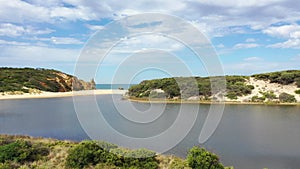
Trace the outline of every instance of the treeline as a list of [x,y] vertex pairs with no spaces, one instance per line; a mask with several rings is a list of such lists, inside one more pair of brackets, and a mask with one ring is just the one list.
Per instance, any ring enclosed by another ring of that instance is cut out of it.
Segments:
[[[177,78],[167,78],[150,80],[146,80],[137,85],[131,86],[129,89],[129,94],[130,96],[142,98],[143,97],[165,97],[170,98],[179,97],[183,99],[186,99],[193,96],[198,95],[203,96],[206,100],[212,95],[211,84],[215,84],[217,89],[218,85],[218,77],[214,77],[210,78],[206,77],[179,77]],[[246,79],[250,77],[244,76],[225,76],[226,81],[226,96],[233,99],[244,95],[250,94],[255,87],[251,85],[246,85]],[[158,94],[152,91],[155,89],[162,89],[164,92],[164,94]],[[214,79],[215,83],[211,83]],[[221,84],[218,86],[222,86]]]
[[[37,89],[42,91],[57,92],[61,92],[72,91],[73,83],[79,89],[84,89],[85,82],[79,80],[75,77],[71,75],[67,74],[61,72],[56,70],[50,69],[36,68],[38,69],[30,68],[0,68],[0,92],[8,92],[19,91],[27,93],[32,89]],[[91,82],[89,88],[95,88],[94,82]]]
[[[219,89],[218,87],[222,86],[223,81],[221,77],[175,77],[173,78],[168,78],[148,80],[143,81],[139,84],[130,87],[128,93],[130,97],[141,98],[162,98],[164,97],[170,99],[178,98],[183,99],[187,99],[194,96],[200,96],[200,100],[209,100],[214,99],[218,93],[212,93],[212,89],[211,85],[215,85],[214,88]],[[250,76],[225,76],[225,80],[224,84],[226,84],[225,90],[219,90],[220,94],[224,95],[228,98],[232,100],[236,99],[240,96],[245,96],[251,94],[253,89],[256,87],[252,85],[247,85],[247,81],[250,77],[254,77],[255,79],[268,81],[271,83],[276,83],[284,85],[295,84],[300,88],[300,70],[287,70],[289,71],[273,72],[271,73],[257,74]],[[279,100],[285,102],[295,102],[295,99],[287,98],[290,97],[286,94],[282,94]],[[267,99],[272,97],[267,92],[266,96],[261,97],[255,96],[251,101],[263,101]],[[164,91],[164,92],[157,91],[158,88]],[[299,91],[295,91],[296,93],[300,93]]]
[[297,87],[300,87],[300,70],[286,70],[288,71],[275,72],[260,74],[252,75],[252,77],[253,77],[260,80],[268,80],[272,83],[276,83],[286,85],[293,83],[296,83]]
[[221,163],[217,155],[199,147],[194,147],[188,151],[187,159],[182,159],[177,157],[171,156],[158,155],[154,152],[149,150],[143,149],[132,150],[121,148],[116,145],[110,143],[99,141],[83,141],[79,143],[67,141],[61,141],[49,139],[33,138],[25,136],[6,136],[0,135],[0,168],[3,169],[20,168],[24,169],[37,168],[50,169],[54,168],[91,169],[157,169],[161,168],[172,169],[205,169],[233,169],[233,167],[224,167]]

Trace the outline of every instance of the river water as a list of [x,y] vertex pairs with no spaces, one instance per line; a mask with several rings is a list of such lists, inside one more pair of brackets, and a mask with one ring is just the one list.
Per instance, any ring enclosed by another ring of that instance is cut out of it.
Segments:
[[[206,117],[209,111],[210,105],[200,105],[195,123],[184,139],[174,147],[165,153],[185,157],[188,149],[196,145],[205,147],[209,150],[219,155],[222,163],[228,166],[233,166],[237,169],[260,169],[264,168],[275,169],[298,169],[300,165],[300,106],[277,106],[255,105],[226,105],[222,118],[218,127],[215,132],[204,145],[200,145],[198,141],[199,135]],[[74,106],[73,97],[68,97],[64,98],[31,99],[9,100],[0,100],[0,133],[5,134],[17,134],[46,137],[61,139],[79,140],[89,139],[88,133],[86,134],[79,121]],[[80,96],[76,101],[82,105],[87,114],[86,119],[96,119],[95,115],[88,113],[92,111],[89,104],[95,100],[103,116],[113,129],[130,137],[141,138],[158,135],[171,127],[178,116],[181,104],[154,104],[148,113],[155,113],[162,108],[164,112],[154,121],[147,123],[133,123],[127,120],[120,114],[116,105],[123,105],[123,111],[132,111],[137,114],[141,111],[149,110],[151,104],[143,103],[135,103],[121,99],[121,95],[114,95],[115,100],[112,100],[112,95],[100,95],[96,96]],[[110,131],[103,131],[99,128],[104,134],[98,137],[103,140],[110,141],[125,147],[135,148],[135,144],[129,142],[125,140],[114,140]],[[192,110],[199,105],[193,104],[189,104],[185,110],[188,115],[189,108]],[[126,105],[130,105],[134,107],[136,111],[126,109]],[[167,139],[165,143],[159,142],[154,144],[159,147],[168,142]],[[183,134],[179,132],[174,134]]]

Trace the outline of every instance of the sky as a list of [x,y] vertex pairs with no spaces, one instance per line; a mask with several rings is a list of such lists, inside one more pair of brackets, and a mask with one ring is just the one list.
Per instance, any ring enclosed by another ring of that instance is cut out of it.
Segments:
[[[104,35],[94,43],[105,42],[119,37],[119,41],[112,49],[103,60],[90,59],[93,65],[97,65],[97,70],[92,73],[83,73],[82,79],[95,79],[97,83],[137,83],[141,80],[169,76],[184,76],[188,75],[201,76],[211,75],[205,65],[194,56],[193,52],[182,43],[167,36],[156,34],[144,34],[133,36],[124,35],[124,30],[132,33],[143,32],[157,28],[164,30],[167,21],[160,21],[151,13],[156,13],[180,18],[197,29],[203,35],[200,39],[210,42],[216,53],[222,66],[224,74],[249,75],[257,73],[300,68],[300,2],[296,0],[213,0],[142,0],[138,1],[126,0],[119,1],[73,0],[0,0],[0,67],[38,67],[56,69],[71,74],[76,74],[76,65],[95,36]],[[200,44],[199,36],[195,36],[189,28],[183,29],[173,21],[172,28],[164,32],[168,35],[179,35],[183,38],[188,37],[195,38],[187,40],[191,43],[198,40]],[[128,17],[149,13],[140,21],[128,21],[131,29],[116,26],[109,31],[119,31],[117,36],[106,32],[111,23],[122,23]],[[99,53],[110,47],[111,42],[98,47]],[[91,67],[87,63],[83,69],[87,70]],[[190,73],[183,73],[188,69]],[[141,23],[147,23],[146,27]]]

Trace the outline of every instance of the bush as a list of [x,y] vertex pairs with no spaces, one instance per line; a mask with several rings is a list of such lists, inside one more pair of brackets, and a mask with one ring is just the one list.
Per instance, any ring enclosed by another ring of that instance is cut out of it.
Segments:
[[189,168],[187,163],[185,163],[187,162],[179,158],[175,157],[171,163],[170,166],[171,169],[188,169]]
[[299,77],[295,79],[296,84],[299,89],[300,85],[300,77]]
[[212,153],[207,151],[204,148],[194,147],[188,151],[187,160],[189,167],[190,167],[194,169],[224,169],[224,167],[219,161],[219,160],[218,156]]
[[266,97],[262,96],[264,97],[253,96],[251,99],[252,102],[261,102],[265,101]]
[[13,168],[10,164],[6,162],[7,163],[0,163],[0,169],[9,169]]
[[66,168],[77,168],[81,169],[87,166],[94,165],[98,164],[98,167],[103,165],[99,164],[106,164],[103,166],[114,166],[124,168],[140,168],[155,169],[158,167],[158,163],[155,158],[156,157],[156,153],[145,149],[129,150],[119,148],[118,149],[116,145],[104,142],[88,141],[84,141],[69,150],[69,154],[66,160]]
[[294,103],[292,102],[297,102],[297,101],[294,95],[291,95],[287,93],[282,93],[279,95],[279,99],[281,102]]
[[270,100],[277,99],[277,98],[273,91],[270,91],[266,92],[261,92],[261,93],[263,96],[263,98],[266,98]]
[[295,92],[296,94],[300,94],[300,90],[296,90]]
[[299,88],[300,86],[300,70],[286,70],[288,71],[274,72],[269,73],[261,74],[252,75],[252,77],[255,77],[257,79],[264,80],[268,80],[272,83],[277,83],[285,85],[290,84],[296,82]]
[[226,94],[226,98],[227,97],[232,100],[236,100],[237,98],[237,97],[236,93],[232,92],[228,92],[230,93]]
[[11,143],[0,146],[0,163],[3,163],[9,161],[13,161],[21,163],[30,162],[41,159],[43,155],[44,156],[45,156],[49,154],[49,150],[42,145],[37,145],[33,146],[30,142],[26,141],[18,140]]
[[125,168],[132,168],[145,169],[143,168],[152,169],[157,169],[158,167],[158,162],[156,159],[156,153],[152,151],[144,149],[130,150],[118,148],[119,149],[114,149],[110,152],[114,154],[118,157],[118,161],[117,159],[114,164],[117,166]]
[[[98,163],[104,163],[114,161],[114,157],[109,151],[110,148],[116,147],[115,145],[103,142],[97,143],[99,142],[93,141],[84,141],[69,150],[69,152],[68,156],[66,160],[66,167],[71,168],[82,168],[89,165],[94,165]],[[102,149],[101,145],[105,146]]]

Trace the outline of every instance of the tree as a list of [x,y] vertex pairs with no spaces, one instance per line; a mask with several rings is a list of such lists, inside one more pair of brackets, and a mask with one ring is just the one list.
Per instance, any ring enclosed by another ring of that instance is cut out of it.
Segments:
[[281,74],[281,83],[286,85],[287,84],[293,83],[294,82],[295,74],[293,73],[287,72],[285,72]]
[[193,148],[189,150],[187,158],[188,165],[193,169],[224,169],[224,167],[219,161],[219,160],[218,156],[212,153],[207,151],[204,148],[194,147]]
[[300,77],[298,78],[296,78],[295,81],[298,88],[300,87]]
[[112,144],[111,145],[103,143],[99,143],[95,141],[83,141],[76,146],[69,150],[69,153],[66,160],[66,167],[69,168],[75,168],[80,169],[85,167],[86,166],[90,165],[94,165],[101,162],[101,163],[105,163],[109,161],[114,161],[115,158],[114,158],[113,154],[109,153],[109,149],[118,147]]
[[294,95],[291,95],[287,93],[282,93],[279,95],[279,99],[281,102],[294,103],[292,102],[297,102],[297,101]]

